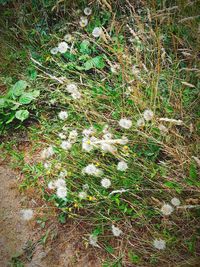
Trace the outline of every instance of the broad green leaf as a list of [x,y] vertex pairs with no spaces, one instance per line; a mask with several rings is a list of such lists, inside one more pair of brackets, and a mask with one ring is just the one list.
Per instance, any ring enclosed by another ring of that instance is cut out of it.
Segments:
[[26,81],[22,80],[19,80],[19,81],[15,83],[15,84],[12,88],[12,93],[16,96],[20,96],[24,91],[28,85]]
[[27,110],[20,110],[15,113],[15,117],[21,121],[23,121],[29,117],[29,111]]
[[80,52],[83,54],[90,54],[91,50],[90,51],[89,46],[90,44],[88,40],[86,40],[82,41],[82,43],[80,45]]
[[101,69],[105,67],[105,63],[103,57],[99,56],[98,56],[94,58],[93,59],[93,63],[94,67],[99,68],[97,69]]
[[19,102],[22,104],[29,104],[34,98],[32,94],[33,93],[23,93],[19,99]]
[[89,60],[84,63],[85,70],[89,70],[93,68],[94,67],[93,62],[92,60]]
[[0,98],[0,108],[4,108],[8,105],[6,105],[6,100],[4,98]]

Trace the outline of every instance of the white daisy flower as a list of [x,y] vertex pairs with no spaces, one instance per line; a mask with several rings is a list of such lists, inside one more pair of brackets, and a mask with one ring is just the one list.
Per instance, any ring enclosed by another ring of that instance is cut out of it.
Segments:
[[111,183],[110,179],[106,178],[103,178],[101,181],[101,183],[102,187],[107,188],[109,188],[111,185]]
[[20,211],[20,212],[22,219],[28,221],[32,219],[34,214],[33,210],[31,209],[24,209]]
[[122,230],[120,230],[117,226],[116,228],[113,224],[112,226],[112,232],[114,236],[118,237],[122,234]]
[[167,216],[170,215],[174,210],[174,208],[169,204],[164,204],[161,209],[161,212],[164,213],[162,214]]
[[47,159],[54,155],[55,152],[54,151],[52,146],[48,146],[50,147],[44,149],[41,154],[41,156],[43,159]]
[[56,195],[60,198],[65,199],[67,195],[67,189],[64,187],[58,187],[56,193]]
[[61,133],[58,134],[58,135],[60,139],[66,139],[67,138],[65,134]]
[[58,47],[55,47],[51,49],[50,52],[53,56],[54,55],[58,53]]
[[78,197],[81,199],[86,199],[87,197],[87,193],[83,191],[81,192],[79,192]]
[[73,92],[78,90],[78,88],[76,84],[72,83],[70,84],[68,84],[66,89],[68,89],[66,90],[70,93],[74,93]]
[[89,237],[89,244],[95,247],[99,247],[97,248],[101,247],[97,244],[98,240],[98,237],[95,235],[91,234]]
[[137,120],[136,125],[137,128],[140,128],[145,126],[145,122],[144,118],[141,118]]
[[132,121],[128,119],[124,118],[122,118],[121,120],[120,118],[119,125],[123,128],[127,129],[131,128],[132,125]]
[[121,171],[125,171],[128,167],[127,163],[124,161],[120,161],[119,163],[118,161],[117,170]]
[[67,42],[71,43],[73,40],[73,38],[71,34],[67,34],[64,36],[64,40]]
[[175,197],[171,199],[171,203],[175,206],[179,206],[181,203],[179,199]]
[[91,164],[87,165],[83,170],[83,173],[86,174],[91,175],[98,176],[102,175],[103,172],[93,164]]
[[160,239],[156,239],[153,241],[153,245],[156,249],[160,250],[164,250],[166,247],[166,242],[164,240]]
[[66,183],[64,179],[61,178],[57,179],[54,183],[55,187],[59,188],[60,187],[66,187]]
[[48,184],[48,188],[51,189],[51,190],[56,188],[55,183],[52,181],[51,180]]
[[148,109],[144,111],[143,116],[146,121],[151,121],[153,119],[154,115],[153,111],[152,110],[148,110]]
[[76,130],[72,130],[69,134],[68,141],[73,144],[74,143],[77,141],[78,134]]
[[58,50],[60,53],[64,53],[69,49],[69,45],[65,42],[62,42],[58,44]]
[[68,117],[68,113],[65,111],[61,111],[61,113],[60,111],[58,115],[59,119],[64,120],[66,120]]
[[95,27],[92,32],[92,35],[96,38],[100,37],[102,34],[103,33],[102,28],[98,27]]
[[81,17],[79,23],[82,28],[86,27],[88,23],[88,21],[87,17]]
[[62,149],[67,150],[71,149],[72,145],[69,141],[63,141],[60,146],[61,146]]
[[92,11],[91,8],[87,7],[84,9],[84,14],[87,16],[91,15]]

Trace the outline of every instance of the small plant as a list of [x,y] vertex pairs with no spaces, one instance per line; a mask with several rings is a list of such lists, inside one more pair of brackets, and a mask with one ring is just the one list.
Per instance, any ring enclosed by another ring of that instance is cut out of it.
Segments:
[[28,105],[32,102],[40,95],[40,91],[38,90],[28,90],[28,84],[25,80],[20,80],[14,84],[9,91],[5,95],[0,97],[0,130],[1,132],[5,129],[7,125],[13,122],[14,120],[22,122],[28,118],[29,114]]

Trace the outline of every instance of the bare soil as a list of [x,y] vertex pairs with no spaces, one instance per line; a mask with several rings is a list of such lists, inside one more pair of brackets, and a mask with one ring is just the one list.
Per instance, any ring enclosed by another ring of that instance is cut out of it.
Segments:
[[[61,231],[57,227],[56,238],[51,243],[50,245],[44,247],[38,240],[39,240],[40,231],[33,222],[27,222],[22,219],[20,215],[21,208],[27,208],[23,206],[24,201],[24,197],[19,194],[17,175],[6,166],[0,164],[0,267],[14,266],[37,267],[97,267],[102,266],[95,255],[95,251],[84,254],[81,239],[81,235],[76,227],[76,226],[63,227]],[[24,265],[15,265],[18,261]]]

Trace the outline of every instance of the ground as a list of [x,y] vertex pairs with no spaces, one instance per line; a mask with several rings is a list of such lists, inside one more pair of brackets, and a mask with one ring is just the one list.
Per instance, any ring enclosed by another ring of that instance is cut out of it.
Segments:
[[[64,267],[69,266],[86,267],[98,266],[97,260],[95,263],[91,257],[87,255],[83,255],[79,256],[78,241],[78,237],[76,240],[75,227],[64,229],[57,238],[53,250],[50,246],[45,249],[37,239],[38,228],[29,223],[21,219],[20,212],[23,207],[24,196],[20,195],[17,186],[17,174],[15,173],[8,167],[4,165],[0,165],[0,181],[1,185],[0,190],[0,200],[1,204],[0,209],[0,263],[0,267],[9,267],[12,261],[12,266],[24,266],[22,265],[14,265],[21,262],[27,267]],[[76,252],[73,251],[76,247]]]

